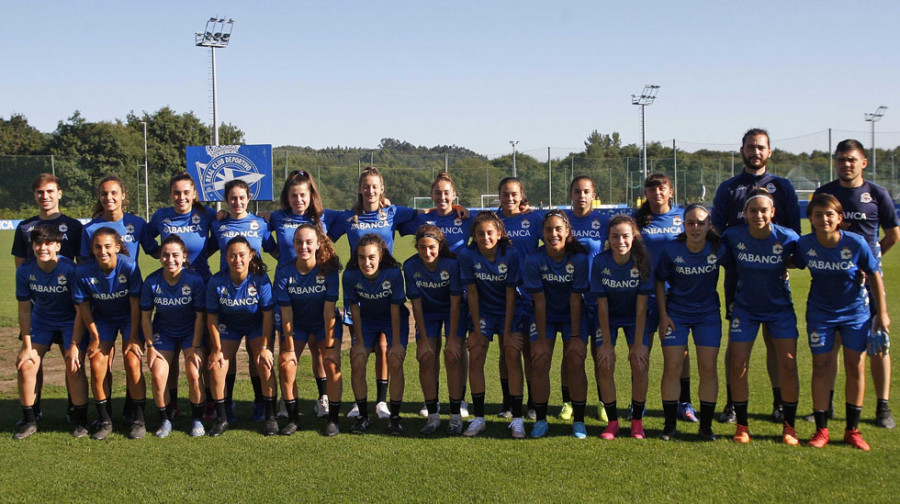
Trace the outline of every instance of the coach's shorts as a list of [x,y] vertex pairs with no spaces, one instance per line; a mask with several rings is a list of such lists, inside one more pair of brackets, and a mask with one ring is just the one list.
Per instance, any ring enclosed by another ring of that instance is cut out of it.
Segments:
[[767,314],[757,314],[748,312],[739,306],[735,305],[731,318],[729,337],[732,342],[751,342],[755,340],[761,324],[767,324],[771,339],[798,339],[797,320],[793,309]]

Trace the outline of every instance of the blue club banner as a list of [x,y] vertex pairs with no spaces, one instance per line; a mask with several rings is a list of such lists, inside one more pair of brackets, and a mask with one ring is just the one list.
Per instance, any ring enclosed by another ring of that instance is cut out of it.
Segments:
[[227,182],[236,179],[244,180],[250,187],[250,199],[268,201],[273,200],[273,170],[271,145],[222,145],[218,146],[190,146],[186,147],[187,172],[196,180],[200,201],[225,201],[224,187]]

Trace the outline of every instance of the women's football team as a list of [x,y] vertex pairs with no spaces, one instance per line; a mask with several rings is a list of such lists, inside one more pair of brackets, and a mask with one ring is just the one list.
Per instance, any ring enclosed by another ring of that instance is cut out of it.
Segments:
[[[441,427],[438,403],[441,360],[446,369],[450,414],[446,434],[473,437],[485,430],[486,351],[497,336],[502,404],[498,416],[508,418],[511,437],[526,438],[524,419],[534,419],[530,437],[546,437],[552,361],[558,335],[562,342],[560,419],[571,420],[573,436],[586,439],[587,354],[593,358],[601,416],[608,423],[599,436],[610,441],[621,433],[615,381],[616,344],[620,331],[625,337],[631,374],[630,437],[643,440],[650,350],[657,333],[663,356],[661,395],[664,423],[660,440],[677,439],[677,421],[699,422],[699,440],[714,441],[712,422],[718,394],[717,364],[722,335],[718,279],[720,266],[735,271],[739,279],[729,331],[733,404],[737,418],[734,442],[750,443],[747,407],[749,359],[760,325],[769,327],[779,364],[784,408],[783,443],[800,444],[794,424],[800,387],[796,362],[798,331],[786,269],[809,268],[812,279],[806,316],[813,367],[812,392],[817,430],[808,445],[821,448],[828,443],[829,357],[837,344],[844,347],[847,411],[845,442],[859,449],[870,449],[857,430],[863,398],[866,340],[890,325],[878,260],[864,239],[842,230],[843,209],[832,195],[815,195],[806,210],[814,232],[803,236],[773,223],[774,200],[764,187],[751,192],[743,207],[746,223],[720,235],[710,223],[710,209],[699,203],[681,209],[673,203],[672,180],[658,173],[645,180],[646,203],[634,214],[607,218],[592,207],[596,188],[588,176],[575,177],[570,186],[571,210],[532,211],[521,180],[509,176],[499,183],[500,208],[472,216],[458,204],[452,177],[441,172],[431,186],[434,208],[424,213],[389,203],[380,171],[368,167],[359,178],[357,204],[343,212],[325,209],[313,176],[301,170],[289,174],[280,197],[281,209],[265,217],[249,213],[250,187],[238,180],[224,186],[228,212],[219,215],[199,202],[194,181],[185,172],[170,179],[173,206],[157,211],[149,223],[126,211],[127,197],[123,181],[112,174],[100,180],[93,218],[80,232],[80,251],[59,208],[59,179],[43,174],[32,184],[42,221],[28,233],[27,261],[17,256],[16,289],[22,345],[16,364],[23,417],[13,437],[22,440],[38,431],[41,359],[55,342],[66,355],[66,378],[74,436],[103,440],[113,432],[111,400],[115,342],[120,337],[127,389],[123,415],[130,439],[146,436],[144,360],[152,378],[151,391],[159,417],[155,436],[168,437],[177,411],[178,355],[183,353],[192,415],[190,437],[222,435],[235,420],[233,394],[238,350],[243,340],[249,355],[255,420],[261,420],[263,435],[291,435],[300,428],[297,382],[299,356],[309,347],[318,390],[316,415],[328,418],[322,434],[337,436],[343,392],[341,349],[345,324],[350,337],[351,433],[362,434],[370,428],[367,375],[369,356],[375,353],[376,415],[387,421],[390,435],[402,435],[401,415],[411,308],[426,422],[420,433],[430,436]],[[699,376],[699,416],[691,403],[687,336],[693,335]],[[402,263],[393,257],[394,232],[414,236],[415,254]],[[162,267],[143,279],[137,264],[139,249],[159,260]],[[352,257],[342,266],[332,243],[346,233]],[[261,257],[264,251],[279,260],[272,282]],[[97,421],[87,424],[88,390],[97,408]],[[221,271],[212,275],[207,258],[221,251]],[[286,424],[279,426],[277,393],[280,388]],[[335,308],[342,288],[345,311]],[[471,411],[463,396],[471,390]]]

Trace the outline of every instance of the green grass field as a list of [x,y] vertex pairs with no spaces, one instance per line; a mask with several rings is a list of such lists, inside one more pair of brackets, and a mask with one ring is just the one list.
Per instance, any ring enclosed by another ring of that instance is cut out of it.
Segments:
[[[44,396],[45,418],[38,434],[21,443],[10,440],[20,413],[14,385],[14,355],[4,355],[0,377],[0,461],[0,502],[105,500],[110,498],[151,501],[213,502],[218,501],[455,501],[703,501],[740,499],[752,501],[896,502],[900,485],[900,430],[890,431],[874,427],[875,391],[868,387],[861,429],[873,449],[868,454],[853,450],[839,441],[843,430],[843,378],[839,375],[835,400],[838,418],[831,422],[834,442],[822,450],[780,444],[781,427],[766,419],[771,410],[771,392],[766,375],[763,344],[757,345],[751,369],[751,445],[740,446],[729,441],[735,426],[713,423],[719,439],[716,443],[697,443],[695,425],[680,424],[681,440],[667,444],[656,439],[663,425],[659,389],[662,358],[658,344],[653,348],[645,427],[649,438],[641,442],[624,436],[612,442],[599,439],[603,424],[595,418],[596,392],[589,392],[588,440],[574,440],[569,424],[552,418],[550,434],[546,439],[515,441],[508,438],[507,421],[488,416],[488,430],[476,439],[418,436],[424,421],[415,413],[422,405],[414,346],[411,342],[406,365],[405,439],[387,437],[385,423],[375,420],[370,435],[347,435],[351,423],[341,418],[342,436],[326,439],[315,431],[323,425],[311,414],[315,391],[307,356],[300,363],[301,431],[292,437],[263,438],[249,419],[252,394],[248,380],[239,381],[236,393],[239,421],[222,438],[189,439],[189,418],[180,417],[170,438],[128,441],[120,431],[105,442],[72,439],[64,422],[65,392],[61,382],[47,383]],[[798,352],[801,382],[799,414],[811,412],[810,388],[811,368],[803,318],[810,277],[806,271],[794,272],[791,280],[801,333]],[[0,301],[0,326],[15,327],[13,261],[0,262],[0,288],[7,293]],[[487,366],[489,415],[497,410],[500,394],[496,372],[497,348],[492,346]],[[893,251],[885,260],[888,293],[897,297],[900,286],[900,252]],[[617,375],[620,405],[628,405],[629,377],[625,347],[620,344]],[[560,407],[558,350],[552,373],[551,415]],[[414,253],[409,237],[397,243],[398,260]],[[815,425],[798,420],[797,431],[804,441],[812,435]],[[345,352],[345,412],[350,397],[349,360]],[[120,360],[114,380],[117,399],[124,393]],[[0,249],[9,250],[12,232],[0,232]],[[719,410],[724,402],[724,371],[720,368]],[[148,407],[148,429],[156,429],[156,413]],[[152,261],[140,261],[145,275],[157,267]],[[694,403],[698,406],[696,369],[692,369]],[[338,244],[341,258],[348,257],[345,239]],[[11,354],[18,346],[14,340],[1,345]],[[182,391],[181,411],[190,411]],[[446,385],[440,387],[446,414]],[[114,406],[117,417],[122,405],[119,398]]]

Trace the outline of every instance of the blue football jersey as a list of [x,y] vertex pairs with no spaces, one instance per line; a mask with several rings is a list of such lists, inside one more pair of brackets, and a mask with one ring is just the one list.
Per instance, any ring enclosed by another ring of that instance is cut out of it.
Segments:
[[291,307],[293,315],[293,325],[295,329],[302,328],[308,332],[320,333],[324,326],[324,307],[327,302],[335,302],[339,299],[340,281],[339,275],[336,270],[322,276],[317,265],[306,274],[301,273],[294,264],[286,264],[276,271],[274,287],[276,301],[280,306]]
[[643,241],[651,257],[651,264],[655,271],[664,247],[667,243],[675,241],[678,235],[684,231],[683,222],[683,209],[679,207],[674,207],[670,211],[663,214],[651,214],[651,222],[640,230]]
[[16,271],[16,297],[18,301],[32,301],[32,326],[41,326],[59,328],[66,327],[71,329],[75,318],[74,292],[76,288],[77,280],[76,264],[71,260],[65,257],[60,257],[53,271],[45,272],[40,269],[36,259],[30,259],[21,265]]
[[357,214],[352,210],[345,211],[334,221],[334,226],[329,229],[329,235],[334,242],[346,233],[351,252],[354,250],[359,240],[366,234],[378,234],[386,244],[389,251],[393,253],[394,232],[403,224],[415,218],[416,210],[410,208],[394,205],[389,205],[378,210]]
[[155,309],[152,324],[154,334],[164,334],[172,338],[183,338],[193,335],[196,313],[205,311],[206,293],[205,283],[199,273],[191,270],[183,270],[175,284],[171,285],[166,281],[163,270],[159,269],[147,277],[144,282],[141,291],[140,307],[142,311],[150,311]]
[[886,189],[869,181],[865,181],[859,188],[847,188],[840,185],[839,181],[833,181],[818,188],[815,194],[825,193],[835,196],[840,202],[844,211],[844,222],[849,224],[848,230],[863,236],[876,257],[880,259],[881,255],[879,240],[879,227],[883,229],[892,229],[900,225],[896,209],[890,194]]
[[699,320],[705,315],[719,312],[720,304],[717,289],[718,284],[720,260],[725,248],[720,246],[715,252],[708,241],[702,250],[696,253],[690,251],[685,242],[674,241],[664,245],[654,272],[655,279],[667,282],[667,295],[666,308],[671,313],[686,318],[695,318]]
[[124,322],[130,320],[131,312],[130,298],[141,298],[142,278],[137,262],[121,254],[117,258],[116,267],[108,274],[103,272],[99,267],[96,261],[89,261],[78,266],[77,271],[78,280],[74,298],[77,305],[89,300],[93,317],[105,321]]
[[403,269],[406,286],[406,295],[411,300],[420,298],[426,319],[445,319],[449,316],[450,308],[450,296],[462,296],[462,285],[460,281],[459,265],[456,259],[445,257],[439,257],[436,270],[432,272],[425,265],[421,258],[416,254],[407,259],[403,265]]
[[263,320],[263,311],[273,311],[275,303],[273,298],[271,283],[267,275],[263,274],[258,275],[250,274],[237,286],[232,280],[229,271],[225,269],[214,275],[211,279],[206,292],[206,307],[207,313],[217,315],[220,331],[227,330],[242,335],[250,334],[261,329]]
[[571,321],[570,303],[571,293],[582,294],[590,290],[589,279],[588,255],[581,253],[570,255],[565,255],[562,260],[558,262],[550,257],[546,251],[546,247],[542,246],[526,258],[522,285],[525,291],[531,294],[541,292],[545,293],[546,307],[546,321],[554,323],[565,323]]
[[253,214],[249,214],[240,219],[234,219],[230,217],[212,223],[211,232],[220,252],[220,270],[227,270],[226,249],[228,241],[237,236],[242,236],[247,239],[251,247],[261,258],[263,251],[269,252],[275,249],[276,244],[268,224],[264,219]]
[[21,221],[16,228],[13,240],[12,255],[19,258],[28,259],[34,256],[30,238],[31,231],[38,225],[48,225],[57,229],[62,235],[61,248],[57,255],[74,260],[81,255],[81,243],[83,226],[79,220],[61,214],[54,219],[42,220],[37,216]]
[[160,243],[170,235],[174,234],[179,236],[185,244],[188,252],[188,259],[191,269],[197,271],[206,282],[211,275],[210,268],[208,263],[207,249],[210,233],[211,224],[215,222],[216,212],[213,208],[205,207],[201,212],[192,208],[188,213],[178,214],[172,206],[156,211],[151,218],[148,229],[151,238],[160,237]]
[[608,225],[609,219],[603,214],[596,210],[592,210],[590,213],[583,217],[576,217],[572,210],[566,210],[567,217],[569,218],[573,237],[588,250],[588,254],[589,266],[593,258],[600,254],[608,237]]
[[400,268],[386,268],[380,270],[374,280],[367,279],[359,269],[345,270],[342,279],[342,284],[344,295],[344,302],[346,306],[359,305],[361,319],[367,323],[391,324],[391,304],[403,305],[406,299],[403,276]]
[[541,214],[534,211],[528,214],[522,213],[509,217],[504,217],[501,211],[497,214],[503,222],[506,229],[507,234],[513,243],[514,247],[520,258],[524,258],[537,249],[542,236],[541,224],[543,218]]
[[427,224],[434,225],[440,229],[448,243],[449,248],[452,252],[457,253],[461,250],[466,247],[470,234],[471,226],[473,219],[471,216],[467,219],[460,218],[455,211],[445,216],[439,216],[436,210],[428,213],[417,214],[415,218],[401,225],[398,230],[402,236],[414,235],[420,226]]
[[506,313],[506,288],[511,287],[517,288],[521,283],[520,276],[520,256],[513,246],[504,251],[498,250],[493,262],[481,255],[477,247],[473,245],[463,250],[459,257],[461,282],[466,286],[474,284],[477,288],[480,313],[502,318]]
[[[278,263],[277,267],[280,268],[289,263],[293,263],[296,258],[296,254],[293,244],[294,235],[297,229],[304,224],[313,224],[312,220],[305,215],[298,215],[280,210],[273,211],[269,218],[269,226],[274,231],[279,251]],[[324,213],[319,223],[323,232],[327,232],[328,228],[325,222]]]
[[123,218],[117,221],[105,221],[102,216],[96,217],[83,227],[81,243],[81,258],[89,258],[92,254],[92,238],[95,231],[104,227],[108,227],[117,231],[121,236],[131,259],[137,260],[140,247],[144,249],[145,253],[152,255],[159,247],[155,240],[150,236],[146,221],[141,217],[128,213],[124,213]]
[[793,308],[790,286],[785,277],[787,259],[793,254],[799,237],[793,230],[776,225],[771,225],[772,231],[767,238],[759,240],[751,236],[747,224],[728,228],[723,236],[723,245],[728,248],[723,255],[722,265],[737,272],[738,280],[735,297],[736,305],[751,313],[771,313]]
[[648,275],[645,279],[641,279],[641,272],[631,259],[623,265],[616,264],[611,250],[607,250],[595,257],[591,272],[591,292],[597,297],[607,299],[610,324],[621,326],[634,326],[636,322],[636,304],[638,295],[649,295],[655,290],[652,275]]

